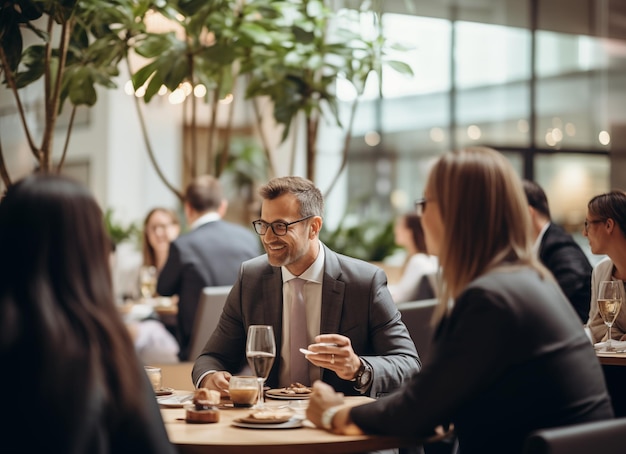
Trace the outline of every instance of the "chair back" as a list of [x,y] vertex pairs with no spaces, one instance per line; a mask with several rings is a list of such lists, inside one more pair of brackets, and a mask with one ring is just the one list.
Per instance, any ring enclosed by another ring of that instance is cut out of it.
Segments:
[[232,285],[224,286],[205,287],[202,292],[196,313],[190,344],[188,357],[190,361],[194,361],[199,356],[207,342],[217,326],[227,297],[232,287]]
[[587,454],[591,453],[612,454],[623,454],[626,450],[626,418],[621,418],[539,430],[530,434],[525,442],[523,454]]
[[402,320],[406,326],[419,354],[423,361],[426,357],[430,348],[431,339],[433,334],[433,328],[431,325],[431,321],[434,310],[438,303],[436,298],[414,301],[403,303],[399,303],[397,306],[401,314]]

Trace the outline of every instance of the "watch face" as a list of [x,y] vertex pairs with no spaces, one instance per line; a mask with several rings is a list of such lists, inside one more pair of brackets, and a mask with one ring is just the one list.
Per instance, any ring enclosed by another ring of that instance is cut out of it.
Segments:
[[368,383],[369,383],[371,376],[371,371],[367,368],[365,368],[365,369],[358,379],[358,383],[360,387]]

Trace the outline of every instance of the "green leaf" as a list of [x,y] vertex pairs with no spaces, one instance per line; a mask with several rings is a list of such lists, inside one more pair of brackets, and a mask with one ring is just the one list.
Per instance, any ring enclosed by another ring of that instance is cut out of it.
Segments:
[[395,60],[391,60],[384,62],[388,65],[393,69],[398,72],[407,75],[412,76],[415,74],[414,73],[411,67],[407,63]]

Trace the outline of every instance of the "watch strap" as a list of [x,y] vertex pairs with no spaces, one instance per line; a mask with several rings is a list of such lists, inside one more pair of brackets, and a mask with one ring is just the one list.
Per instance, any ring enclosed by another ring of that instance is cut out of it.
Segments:
[[323,412],[321,418],[321,424],[324,429],[328,430],[332,430],[332,421],[335,415],[341,407],[342,406],[332,406],[334,407],[330,407]]

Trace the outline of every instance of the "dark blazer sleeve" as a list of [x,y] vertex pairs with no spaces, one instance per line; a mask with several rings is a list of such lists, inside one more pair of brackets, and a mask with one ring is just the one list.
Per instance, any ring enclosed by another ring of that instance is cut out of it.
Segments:
[[583,251],[573,238],[559,226],[552,224],[548,227],[541,244],[539,253],[541,260],[554,276],[563,292],[574,308],[582,322],[586,323],[589,315],[591,292],[591,279],[592,267]]
[[168,257],[164,266],[159,275],[157,283],[157,294],[164,296],[171,296],[180,292],[182,271],[182,266],[180,246],[176,240],[170,244]]
[[[382,270],[368,263],[338,254],[325,247],[325,274],[323,287],[322,306],[321,333],[337,333],[350,338],[353,351],[371,365],[373,370],[373,382],[367,393],[374,398],[392,392],[419,370],[421,364],[415,346],[387,287],[387,278]],[[354,382],[340,379],[334,372],[323,368],[322,379],[346,395],[359,394],[354,388]]]

